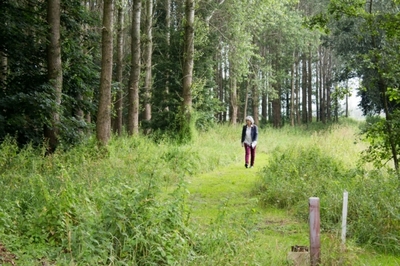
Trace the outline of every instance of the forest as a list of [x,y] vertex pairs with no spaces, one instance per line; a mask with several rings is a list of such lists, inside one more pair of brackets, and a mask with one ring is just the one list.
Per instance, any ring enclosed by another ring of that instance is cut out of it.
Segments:
[[324,123],[337,121],[339,116],[348,116],[348,110],[343,110],[338,103],[349,96],[348,80],[355,77],[361,80],[360,88],[356,88],[361,99],[359,105],[365,116],[381,115],[385,120],[371,130],[371,138],[385,138],[385,144],[373,146],[393,159],[397,168],[398,101],[399,45],[399,4],[397,0],[379,1],[305,1],[281,1],[253,0],[249,1],[201,0],[196,1],[150,0],[146,1],[112,0],[67,1],[3,0],[1,9],[0,76],[1,88],[0,107],[0,140],[12,135],[21,144],[47,145],[50,153],[58,147],[67,148],[94,133],[101,144],[106,145],[112,134],[120,135],[153,134],[174,136],[181,141],[189,141],[196,130],[204,130],[217,123],[241,123],[247,114],[253,115],[256,123],[279,128],[286,124],[296,126],[317,121]]
[[[253,192],[261,203],[279,208],[296,208],[299,219],[305,219],[296,200],[303,200],[304,186],[286,190],[296,178],[306,179],[312,172],[329,174],[337,183],[319,180],[337,192],[349,184],[363,199],[350,219],[356,244],[367,245],[385,253],[398,255],[399,222],[395,199],[399,184],[400,116],[400,0],[392,0],[120,0],[0,0],[0,186],[6,191],[0,206],[0,248],[4,244],[27,261],[43,257],[69,265],[183,265],[199,265],[206,256],[210,266],[226,256],[234,266],[234,246],[222,249],[210,259],[211,246],[228,242],[221,227],[201,237],[188,224],[184,178],[238,162],[234,133],[250,114],[262,133],[280,136],[294,144],[293,136],[300,136],[305,139],[324,136],[326,141],[331,131],[349,117],[348,100],[355,88],[360,101],[358,105],[366,119],[354,144],[365,146],[361,151],[346,142],[348,153],[360,158],[357,165],[344,166],[315,147],[260,149],[271,161],[261,173],[261,183]],[[326,207],[328,233],[335,230],[338,206]],[[292,175],[280,184],[280,167]],[[326,191],[307,187],[311,191],[335,198]],[[360,81],[358,88],[348,86],[352,78]],[[371,220],[371,227],[361,227],[356,217],[367,223]],[[280,142],[267,139],[268,144],[274,147]],[[350,257],[348,263],[331,265],[357,265]],[[360,180],[370,183],[365,188]],[[165,232],[164,239],[156,232]],[[385,224],[377,218],[387,219]],[[209,141],[207,134],[215,138]],[[379,195],[371,196],[377,190]]]

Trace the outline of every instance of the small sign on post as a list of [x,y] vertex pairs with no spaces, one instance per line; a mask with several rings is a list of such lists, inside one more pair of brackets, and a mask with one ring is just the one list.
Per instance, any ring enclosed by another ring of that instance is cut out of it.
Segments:
[[310,256],[311,266],[316,266],[320,264],[320,205],[319,198],[317,197],[312,197],[310,198],[309,199],[309,215],[310,237]]

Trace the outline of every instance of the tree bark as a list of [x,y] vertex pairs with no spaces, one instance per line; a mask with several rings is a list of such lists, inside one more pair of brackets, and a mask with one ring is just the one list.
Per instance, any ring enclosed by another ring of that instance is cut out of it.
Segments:
[[141,51],[140,46],[140,29],[141,7],[141,0],[134,0],[132,8],[132,26],[131,35],[132,39],[131,48],[131,69],[129,85],[128,98],[129,102],[128,113],[128,135],[135,135],[139,133],[139,88],[140,72],[141,64],[140,55]]
[[118,84],[118,90],[115,97],[114,104],[115,116],[113,120],[113,131],[120,136],[122,135],[123,107],[123,67],[124,69],[123,62],[123,26],[124,14],[123,5],[119,5],[117,13],[117,26],[116,49],[116,81]]
[[48,79],[53,91],[53,100],[55,104],[55,108],[50,115],[50,124],[45,126],[44,134],[45,138],[48,142],[49,153],[54,152],[59,142],[58,138],[59,136],[60,111],[62,88],[63,79],[61,55],[60,26],[60,0],[49,0],[47,7],[47,21],[49,25],[48,43],[47,52],[48,74]]
[[[277,96],[276,98],[272,100],[272,117],[273,125],[275,128],[279,128],[282,126],[281,107],[281,87],[280,80],[277,80],[274,84],[273,86]],[[279,59],[277,54],[275,60],[273,64],[276,70],[279,70]]]
[[[171,33],[171,0],[165,0],[165,18],[166,34],[167,52],[166,56],[168,61],[170,59]],[[166,79],[165,86],[165,92],[166,98],[168,97],[170,88],[170,72],[171,70],[169,68],[165,70],[165,81]],[[169,107],[167,103],[167,101],[165,101],[165,110],[169,112]]]
[[326,113],[327,121],[331,122],[331,90],[332,80],[331,82],[332,76],[332,59],[331,52],[328,50],[327,50],[325,55],[327,59],[326,70],[325,87],[326,85],[326,102],[325,100],[326,106]]
[[302,111],[302,123],[306,124],[307,122],[307,78],[307,63],[306,56],[303,52],[301,63],[302,69],[301,78],[302,76],[302,87],[301,85],[302,91],[302,105],[301,103]]
[[[320,85],[320,70],[319,64],[320,66],[320,60],[318,59],[315,66],[316,80],[316,97],[315,95],[316,103],[316,120],[317,122],[320,121]],[[320,54],[318,50],[318,55]],[[319,56],[318,57],[319,59]]]
[[144,56],[145,73],[144,88],[145,93],[144,96],[144,121],[151,121],[151,101],[152,79],[152,63],[153,41],[152,33],[153,21],[153,0],[146,0],[146,7],[145,30]]
[[293,61],[291,69],[291,91],[290,110],[290,116],[291,126],[293,127],[295,124],[295,105],[294,107],[295,103],[294,99],[295,97],[295,59],[295,54],[293,51]]
[[[245,119],[247,116],[248,105],[249,97],[249,90],[250,82],[248,82],[247,81],[245,92],[244,106],[243,115],[243,121],[247,121]],[[250,78],[249,78],[249,81],[252,79]]]
[[181,139],[191,140],[192,136],[190,127],[192,120],[192,92],[191,90],[193,74],[194,52],[194,29],[195,7],[195,0],[186,0],[185,13],[186,21],[185,26],[184,45],[183,68],[183,96],[181,124]]
[[295,95],[295,108],[294,106],[295,112],[295,122],[297,125],[301,125],[300,106],[300,95],[299,76],[299,57],[297,51],[295,54]]
[[252,102],[253,114],[254,122],[255,124],[259,125],[259,93],[258,88],[256,84],[253,84],[252,87],[252,97],[253,101]]
[[0,51],[0,84],[4,91],[5,89],[5,85],[7,80],[8,64],[8,58],[5,52],[4,51]]
[[100,144],[104,146],[107,145],[110,138],[111,124],[111,86],[112,76],[113,54],[113,0],[104,0],[103,10],[102,35],[102,51],[101,72],[100,81],[99,102],[96,125],[96,137]]
[[311,47],[308,56],[307,64],[308,68],[308,78],[307,85],[308,90],[307,95],[308,111],[307,109],[308,117],[308,123],[311,123],[312,121],[313,112],[312,111],[312,56]]
[[[237,81],[235,77],[234,76],[234,71],[230,71],[230,75],[232,74],[232,76],[230,76],[230,98],[231,107],[230,120],[232,125],[236,125],[238,116],[238,108],[237,89]],[[230,67],[233,68],[233,66]]]

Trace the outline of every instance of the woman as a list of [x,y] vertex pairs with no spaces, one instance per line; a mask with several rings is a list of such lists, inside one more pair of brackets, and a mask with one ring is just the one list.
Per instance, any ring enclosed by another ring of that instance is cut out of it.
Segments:
[[[258,134],[258,127],[254,124],[254,120],[251,116],[247,116],[245,120],[246,120],[246,125],[243,126],[241,140],[242,145],[245,149],[245,167],[247,168],[251,168],[254,166],[255,156]],[[249,156],[250,158],[250,166],[249,163]]]

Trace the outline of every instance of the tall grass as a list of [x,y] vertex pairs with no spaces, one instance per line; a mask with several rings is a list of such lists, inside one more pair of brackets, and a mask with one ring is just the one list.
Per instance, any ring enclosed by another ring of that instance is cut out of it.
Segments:
[[144,265],[177,264],[182,261],[188,261],[196,254],[193,243],[194,234],[187,223],[188,211],[185,203],[187,196],[184,179],[188,175],[194,175],[232,162],[238,159],[236,150],[240,147],[239,136],[235,128],[223,126],[199,135],[193,145],[177,145],[172,141],[167,139],[154,141],[150,138],[142,137],[133,137],[113,138],[106,150],[98,150],[94,140],[66,152],[59,152],[46,157],[43,151],[28,146],[20,150],[12,139],[8,139],[0,145],[0,185],[2,189],[2,198],[0,202],[0,241],[19,256],[21,263],[31,263],[35,259],[45,258],[51,262],[81,265]]
[[[248,251],[252,258],[240,258],[256,265],[265,260],[280,264],[283,247],[276,244],[276,250],[265,253],[261,250],[251,250],[255,243],[262,243],[263,238],[258,238],[258,212],[251,208],[232,214],[225,213],[226,206],[222,200],[217,219],[206,225],[191,221],[186,180],[192,180],[200,174],[229,165],[243,165],[243,151],[240,145],[241,126],[218,126],[208,131],[199,133],[191,144],[179,145],[169,138],[129,137],[113,138],[106,150],[99,150],[93,140],[68,151],[46,156],[44,151],[27,146],[20,150],[11,138],[0,144],[0,185],[3,189],[0,204],[0,240],[9,250],[18,255],[20,265],[39,265],[43,264],[70,265],[239,265],[237,258],[238,252]],[[396,200],[397,183],[389,173],[359,169],[358,153],[363,147],[356,135],[357,127],[353,125],[337,125],[329,127],[315,124],[305,128],[260,129],[258,152],[264,154],[258,158],[268,158],[268,164],[261,172],[252,200],[268,205],[287,209],[306,221],[307,198],[312,195],[321,197],[323,229],[337,235],[341,210],[340,198],[344,189],[350,192],[349,235],[354,242],[372,246],[397,255],[398,249],[395,244],[398,239],[398,204]],[[334,262],[341,252],[324,254],[330,265],[343,265]]]
[[281,144],[276,146],[270,154],[270,159],[268,164],[261,172],[259,181],[254,192],[265,206],[272,206],[289,210],[306,223],[308,216],[308,197],[320,197],[321,207],[321,228],[323,232],[330,232],[339,237],[341,231],[342,199],[344,190],[349,192],[348,237],[356,243],[387,253],[399,255],[400,251],[398,244],[400,237],[400,205],[398,200],[399,184],[398,176],[391,171],[380,171],[374,170],[360,161],[360,151],[365,149],[365,145],[359,141],[358,130],[358,125],[334,125],[321,131],[315,130],[298,132],[289,130],[285,133],[294,137],[297,141],[287,145]]

